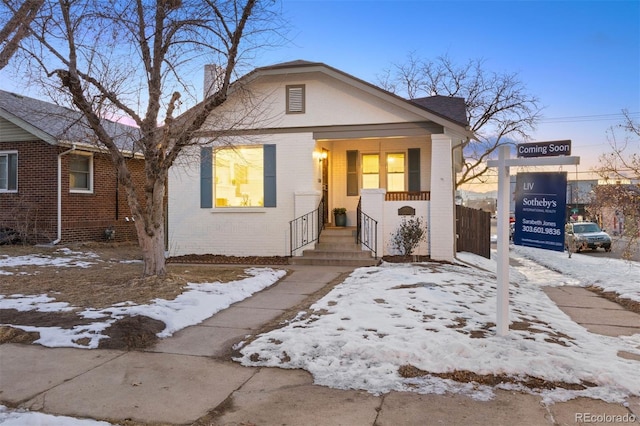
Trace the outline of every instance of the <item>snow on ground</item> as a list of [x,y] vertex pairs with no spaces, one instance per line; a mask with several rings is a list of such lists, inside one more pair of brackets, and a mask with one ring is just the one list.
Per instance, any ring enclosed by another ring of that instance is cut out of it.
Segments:
[[[166,328],[157,335],[162,338],[168,337],[180,329],[199,323],[226,308],[277,282],[287,271],[268,268],[249,268],[244,271],[249,277],[231,282],[221,283],[217,282],[209,283],[189,284],[186,291],[173,300],[156,299],[149,305],[138,305],[130,302],[100,310],[88,309],[78,313],[81,317],[96,320],[88,325],[81,325],[68,329],[56,327],[13,326],[29,332],[34,331],[40,333],[40,339],[34,342],[48,347],[74,347],[88,349],[97,349],[100,339],[108,337],[101,333],[118,319],[127,316],[142,315],[165,322]],[[87,267],[89,259],[98,257],[93,253],[82,253],[62,249],[59,256],[40,255],[9,257],[0,255],[0,267],[30,265],[66,267]],[[21,311],[35,310],[44,312],[67,311],[75,309],[64,302],[55,302],[55,298],[45,294],[39,295],[18,295],[0,295],[0,309],[15,309]],[[90,341],[88,345],[78,345],[75,341],[87,337]]]
[[110,423],[88,419],[80,419],[63,416],[57,416],[40,413],[21,410],[9,410],[0,404],[0,423],[4,426],[85,426],[110,426]]
[[[636,262],[617,259],[575,254],[569,259],[566,252],[558,252],[511,245],[511,258],[515,257],[514,254],[532,260],[536,263],[576,280],[573,285],[584,286],[594,285],[605,291],[610,291],[618,294],[621,298],[625,298],[640,302],[640,263]],[[554,281],[546,285],[563,285],[561,281]]]
[[[17,256],[0,256],[0,268],[7,267],[32,266],[74,267],[88,268],[96,262],[90,262],[90,259],[95,259],[100,256],[92,252],[81,252],[73,251],[67,248],[62,248],[57,251],[57,256],[44,255],[40,254]],[[0,274],[10,275],[13,273],[0,270]]]
[[[393,390],[432,393],[459,392],[481,400],[492,398],[494,388],[476,384],[465,384],[438,378],[402,378],[398,372],[400,366],[409,365],[428,372],[445,373],[462,370],[482,375],[504,375],[515,378],[533,377],[549,381],[590,385],[580,390],[553,389],[536,391],[546,402],[561,401],[581,396],[601,399],[610,402],[623,402],[628,395],[640,395],[640,370],[638,362],[618,357],[617,352],[621,350],[640,355],[640,336],[612,337],[593,334],[574,322],[547,297],[540,286],[586,286],[595,284],[634,300],[640,297],[640,269],[638,263],[576,255],[569,259],[566,254],[530,248],[512,246],[511,257],[522,265],[510,269],[510,309],[511,331],[507,337],[495,336],[496,296],[495,261],[463,253],[458,265],[412,265],[384,264],[379,267],[357,269],[342,283],[287,325],[262,335],[241,349],[242,356],[236,360],[247,366],[268,366],[308,370],[317,384],[342,389],[362,389],[378,395]],[[518,384],[503,384],[495,387],[531,391]],[[486,270],[470,267],[464,263],[476,264]]]
[[[590,333],[570,319],[542,292],[541,286],[596,286],[640,302],[640,267],[638,263],[575,254],[570,260],[565,253],[511,246],[510,256],[521,266],[510,267],[510,317],[512,329],[507,337],[495,337],[496,288],[495,261],[464,253],[459,253],[459,265],[420,264],[384,264],[379,267],[360,268],[323,298],[281,328],[262,335],[244,347],[238,361],[245,365],[261,365],[304,369],[312,373],[317,384],[343,389],[363,389],[375,394],[396,390],[430,393],[458,392],[482,400],[491,399],[494,387],[475,384],[466,384],[438,378],[402,378],[398,373],[399,366],[410,365],[436,374],[464,370],[482,374],[501,374],[516,378],[534,377],[550,381],[573,383],[589,382],[597,385],[581,390],[539,390],[545,402],[561,401],[581,396],[601,399],[610,402],[623,402],[628,395],[640,395],[640,371],[636,361],[619,358],[616,353],[621,350],[640,355],[640,336],[610,337]],[[48,346],[74,346],[71,339],[86,336],[92,339],[91,348],[95,347],[110,322],[124,315],[146,315],[165,322],[167,329],[161,333],[164,338],[180,329],[199,322],[277,281],[285,272],[269,268],[248,269],[249,278],[230,283],[191,284],[188,291],[172,301],[158,300],[149,305],[123,305],[101,310],[87,310],[82,314],[92,319],[108,313],[111,319],[65,332],[59,329],[20,327],[41,332],[41,344]],[[40,424],[45,425],[101,426],[107,423],[10,410],[0,406],[0,422],[4,425]],[[9,273],[1,268],[21,264],[85,267],[95,255],[70,251],[57,258],[38,256],[0,257],[0,275]],[[0,309],[64,310],[71,308],[47,295],[0,296]],[[504,384],[496,387],[531,391],[516,384]]]

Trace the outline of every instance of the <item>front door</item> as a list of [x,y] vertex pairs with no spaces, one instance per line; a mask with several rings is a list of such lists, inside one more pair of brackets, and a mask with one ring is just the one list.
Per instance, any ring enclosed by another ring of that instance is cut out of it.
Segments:
[[328,195],[328,187],[329,177],[328,179],[329,162],[328,151],[323,148],[322,153],[322,188],[323,210],[323,225],[327,223],[329,219],[328,210],[329,212],[328,205],[329,198]]

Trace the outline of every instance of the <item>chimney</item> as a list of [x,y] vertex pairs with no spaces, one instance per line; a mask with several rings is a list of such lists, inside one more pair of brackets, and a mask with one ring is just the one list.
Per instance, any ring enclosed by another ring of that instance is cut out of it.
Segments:
[[204,68],[204,99],[205,99],[214,94],[220,89],[224,80],[224,69],[218,65],[212,64],[207,64]]

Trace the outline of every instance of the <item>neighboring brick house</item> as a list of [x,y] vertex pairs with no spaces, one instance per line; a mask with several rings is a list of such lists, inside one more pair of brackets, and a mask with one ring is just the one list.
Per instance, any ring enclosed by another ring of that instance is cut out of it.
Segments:
[[[325,64],[302,61],[296,61],[256,69],[233,84],[227,103],[212,113],[200,132],[202,149],[185,150],[182,161],[176,161],[169,175],[168,227],[169,251],[171,255],[206,254],[245,256],[293,256],[293,261],[324,238],[316,232],[333,221],[331,210],[342,207],[347,210],[347,223],[364,247],[371,249],[378,255],[391,254],[389,238],[406,213],[421,216],[428,224],[428,243],[419,250],[434,259],[453,260],[455,255],[455,175],[462,163],[461,144],[474,136],[469,130],[464,99],[440,96],[411,100],[404,99]],[[364,241],[363,235],[378,236]]]
[[[95,138],[78,112],[50,103],[0,90],[0,229],[17,231],[21,238],[31,243],[48,243],[113,240],[118,241],[138,240],[124,191],[118,184],[110,156],[93,142]],[[131,153],[137,133],[136,128],[105,120],[105,126],[125,152]],[[139,155],[130,155],[128,165],[135,182],[142,188],[144,161]]]

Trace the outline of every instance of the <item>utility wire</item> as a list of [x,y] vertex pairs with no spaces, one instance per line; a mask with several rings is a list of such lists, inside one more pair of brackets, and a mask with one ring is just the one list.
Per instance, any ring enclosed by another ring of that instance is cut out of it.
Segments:
[[542,118],[538,121],[541,123],[562,123],[581,122],[594,121],[625,120],[626,117],[633,118],[640,118],[640,112],[634,112],[625,114],[621,113],[577,116],[555,117]]

